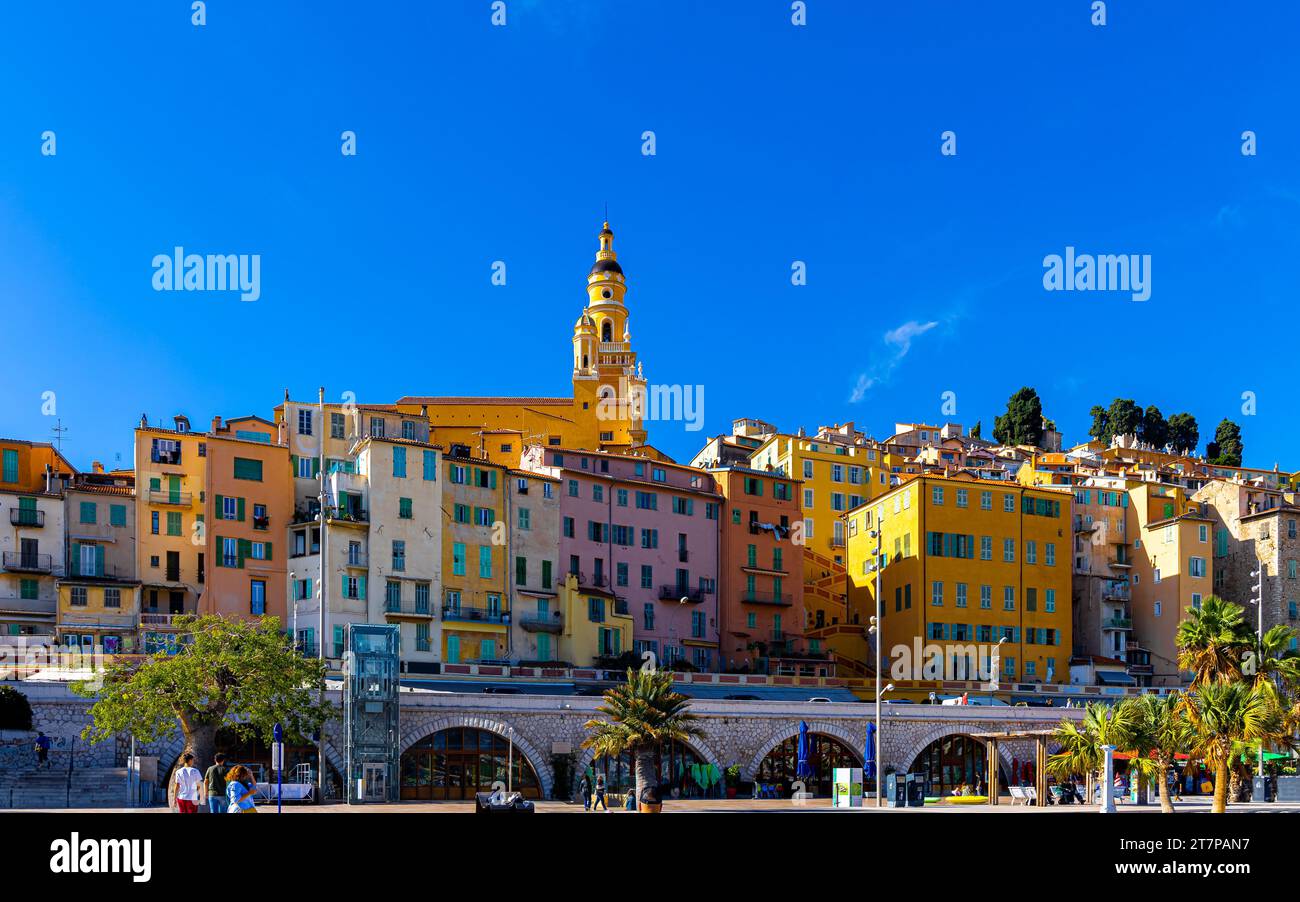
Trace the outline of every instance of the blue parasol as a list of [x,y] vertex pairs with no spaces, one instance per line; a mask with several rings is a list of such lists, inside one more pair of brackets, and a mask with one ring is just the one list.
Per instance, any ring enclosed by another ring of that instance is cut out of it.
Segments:
[[810,755],[810,745],[807,721],[801,721],[799,727],[797,753],[796,778],[805,779],[813,776],[813,771],[809,761]]
[[864,762],[864,778],[869,779],[876,779],[876,725],[875,721],[869,721],[866,726],[866,740]]

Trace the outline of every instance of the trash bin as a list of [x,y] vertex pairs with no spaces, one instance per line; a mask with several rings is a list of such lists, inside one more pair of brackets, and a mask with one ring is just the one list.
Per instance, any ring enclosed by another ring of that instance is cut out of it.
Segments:
[[885,776],[885,790],[884,794],[887,807],[894,808],[906,807],[908,803],[907,786],[907,775],[892,773]]
[[926,786],[924,774],[908,774],[906,778],[906,807],[923,807],[925,800],[925,790]]

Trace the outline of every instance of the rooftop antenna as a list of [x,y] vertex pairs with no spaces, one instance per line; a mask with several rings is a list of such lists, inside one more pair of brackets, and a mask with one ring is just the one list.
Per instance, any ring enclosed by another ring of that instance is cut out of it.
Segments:
[[56,447],[60,454],[62,454],[62,439],[63,433],[69,431],[67,427],[62,427],[61,422],[61,418],[56,418],[56,426],[51,428],[51,432],[54,433]]

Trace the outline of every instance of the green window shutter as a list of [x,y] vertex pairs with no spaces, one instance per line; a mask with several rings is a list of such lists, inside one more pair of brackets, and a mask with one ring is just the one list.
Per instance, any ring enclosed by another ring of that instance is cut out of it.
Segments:
[[215,514],[214,519],[219,520],[224,519],[224,496],[217,494],[219,495],[215,495]]
[[313,458],[312,470],[312,474],[313,478],[318,478],[320,474],[320,463],[319,458]]
[[348,576],[344,575],[341,579],[341,593],[342,597],[347,598],[348,580]]
[[366,577],[362,576],[358,578],[359,590],[359,597],[361,600],[365,600],[367,596],[367,592],[366,587],[367,581]]
[[299,459],[297,455],[290,455],[291,475],[296,477],[298,472],[298,461]]
[[245,519],[245,499],[241,497],[237,499],[237,515],[236,519],[242,523]]
[[95,576],[105,576],[105,547],[102,545],[95,545]]
[[72,543],[72,559],[71,564],[72,574],[74,577],[81,576],[80,567],[81,554],[80,553],[81,543],[77,542]]
[[494,490],[497,488],[497,473],[495,470],[491,470],[489,477],[489,487]]
[[155,476],[154,478],[150,478],[149,487],[151,491],[161,491],[161,480]]
[[246,539],[237,539],[237,547],[238,567],[243,569],[245,559],[251,555],[251,541]]
[[265,542],[265,560],[271,561],[273,557],[272,550],[272,542]]

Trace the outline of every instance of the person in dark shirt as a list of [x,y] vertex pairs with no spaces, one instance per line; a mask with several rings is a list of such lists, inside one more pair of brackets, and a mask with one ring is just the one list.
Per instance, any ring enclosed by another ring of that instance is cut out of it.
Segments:
[[226,797],[226,782],[224,765],[225,757],[223,753],[217,753],[214,758],[215,763],[206,770],[205,777],[205,789],[209,812],[215,814],[226,813],[228,808]]
[[48,757],[51,746],[51,739],[42,731],[38,731],[38,736],[35,742],[35,749],[37,757],[37,768],[49,768],[50,764]]

